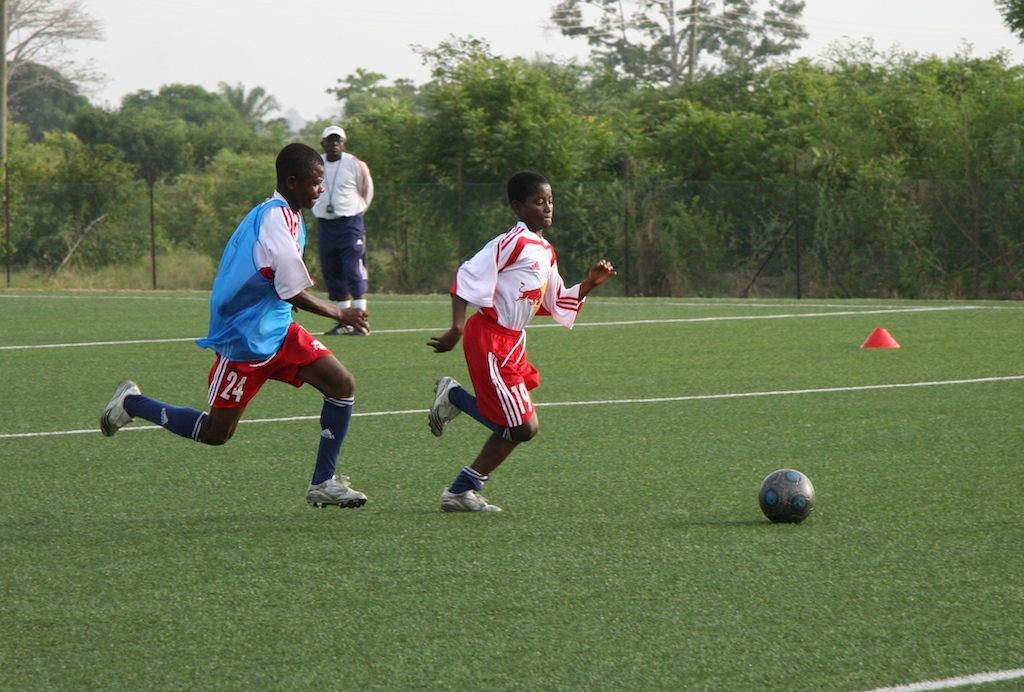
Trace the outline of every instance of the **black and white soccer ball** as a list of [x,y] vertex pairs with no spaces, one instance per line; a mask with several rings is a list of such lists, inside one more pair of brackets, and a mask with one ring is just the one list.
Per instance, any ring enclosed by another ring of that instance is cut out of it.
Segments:
[[768,475],[761,484],[758,497],[761,510],[771,522],[788,523],[800,523],[809,516],[815,506],[815,490],[810,480],[801,472],[791,469],[780,469]]

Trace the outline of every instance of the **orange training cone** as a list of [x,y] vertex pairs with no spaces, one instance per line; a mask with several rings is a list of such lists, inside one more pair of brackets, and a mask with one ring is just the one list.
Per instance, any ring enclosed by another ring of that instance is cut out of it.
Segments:
[[861,346],[861,348],[900,348],[900,346],[892,336],[883,328],[876,328]]

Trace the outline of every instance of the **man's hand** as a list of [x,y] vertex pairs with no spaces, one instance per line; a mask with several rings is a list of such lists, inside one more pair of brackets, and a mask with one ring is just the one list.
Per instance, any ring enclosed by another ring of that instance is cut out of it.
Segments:
[[340,314],[338,321],[343,324],[347,324],[353,326],[367,334],[371,333],[367,322],[368,318],[368,314],[364,309],[350,307],[338,310]]

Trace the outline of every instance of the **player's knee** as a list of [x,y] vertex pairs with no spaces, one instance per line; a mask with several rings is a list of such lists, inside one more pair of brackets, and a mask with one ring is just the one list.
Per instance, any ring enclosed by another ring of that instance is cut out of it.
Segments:
[[333,398],[350,398],[354,396],[356,383],[354,375],[346,370],[343,375],[340,375],[331,385],[331,390],[327,395]]
[[539,423],[536,415],[533,415],[528,421],[521,425],[510,429],[510,437],[513,442],[525,442],[534,438],[539,430]]
[[233,430],[229,431],[204,430],[200,435],[199,440],[201,443],[213,446],[219,446],[224,444],[233,436]]
[[219,446],[225,444],[233,436],[236,426],[226,427],[222,425],[214,425],[210,423],[210,417],[205,417],[201,426],[198,441],[203,444],[214,446]]

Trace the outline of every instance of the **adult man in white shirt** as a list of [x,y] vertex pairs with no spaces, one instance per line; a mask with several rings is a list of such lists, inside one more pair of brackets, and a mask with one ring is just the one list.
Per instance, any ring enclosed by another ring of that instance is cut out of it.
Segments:
[[[372,179],[367,165],[355,156],[345,152],[346,138],[344,130],[333,124],[323,130],[321,144],[323,151],[325,192],[318,200],[312,210],[318,221],[318,239],[322,273],[331,299],[341,308],[354,307],[366,310],[367,302],[368,278],[364,220],[364,214],[372,202],[374,191]],[[367,335],[369,331],[340,323],[328,331],[325,335]]]

